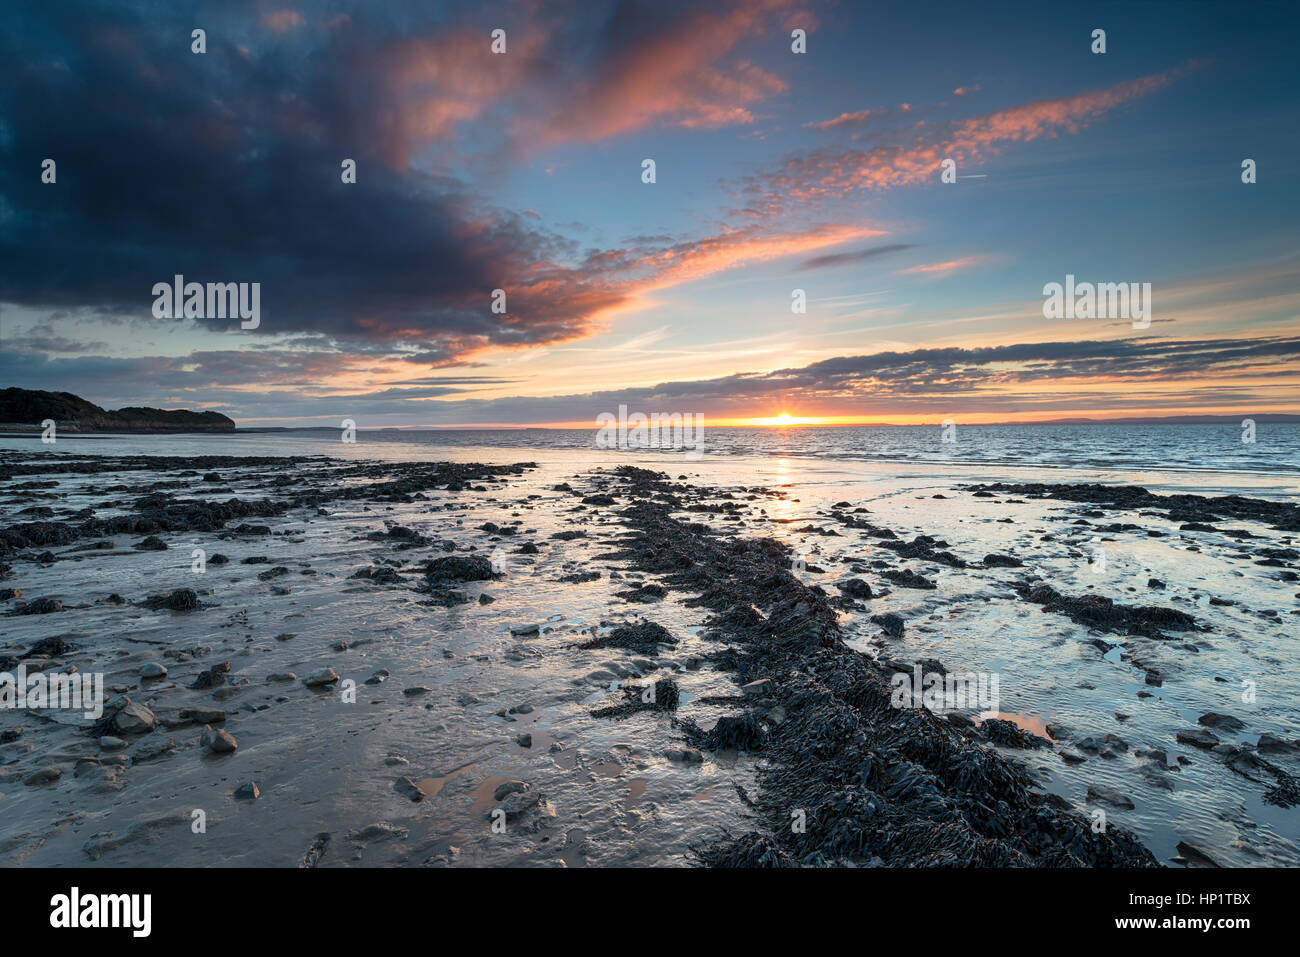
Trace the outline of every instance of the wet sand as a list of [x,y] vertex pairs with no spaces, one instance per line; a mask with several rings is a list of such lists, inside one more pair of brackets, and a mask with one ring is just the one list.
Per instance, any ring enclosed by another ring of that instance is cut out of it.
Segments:
[[[1,669],[103,671],[108,695],[155,720],[94,723],[70,711],[0,710],[0,863],[188,866],[851,864],[1297,864],[1297,523],[1293,499],[1173,500],[1070,483],[997,485],[942,476],[793,489],[776,474],[744,482],[677,461],[655,471],[494,457],[494,465],[287,457],[129,456],[99,447],[55,454],[32,446],[0,453],[0,591]],[[951,672],[995,672],[1002,677],[998,715],[891,707],[890,679],[919,663]]]

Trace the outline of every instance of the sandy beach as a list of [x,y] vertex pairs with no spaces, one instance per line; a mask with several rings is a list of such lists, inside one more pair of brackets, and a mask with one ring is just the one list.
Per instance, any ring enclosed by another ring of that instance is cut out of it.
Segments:
[[[1214,475],[1157,486],[988,469],[727,459],[692,463],[666,455],[505,454],[504,450],[456,449],[448,461],[417,460],[409,450],[349,447],[345,455],[194,454],[195,440],[173,439],[174,455],[137,453],[169,440],[83,440],[48,450],[34,440],[7,440],[0,454],[2,672],[103,674],[105,704],[98,722],[65,708],[0,710],[0,864],[221,866],[476,865],[1297,865],[1300,754],[1295,660],[1299,509],[1284,482],[1260,479],[1253,494],[1213,494]],[[898,706],[898,676],[997,676],[997,708]]]

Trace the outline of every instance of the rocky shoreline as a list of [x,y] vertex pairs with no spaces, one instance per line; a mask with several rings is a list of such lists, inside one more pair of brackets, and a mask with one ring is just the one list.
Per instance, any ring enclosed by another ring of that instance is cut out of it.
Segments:
[[[628,465],[543,480],[536,464],[341,461],[321,456],[77,456],[0,451],[0,612],[7,624],[0,671],[107,674],[106,706],[97,720],[35,709],[0,714],[0,861],[145,863],[164,853],[195,865],[190,792],[207,792],[205,814],[239,823],[217,841],[226,860],[276,864],[641,863],[722,866],[1156,866],[1161,862],[1127,826],[1097,823],[1099,806],[1121,814],[1135,801],[1112,784],[1091,781],[1080,805],[1045,785],[1044,755],[1062,768],[1131,765],[1145,784],[1170,789],[1190,772],[1233,775],[1273,808],[1295,808],[1298,742],[1280,733],[1255,734],[1234,714],[1208,710],[1166,743],[978,714],[897,706],[895,675],[955,666],[899,650],[972,599],[948,594],[949,577],[971,581],[978,602],[1041,615],[1045,626],[1078,633],[1080,651],[1117,655],[1144,678],[1136,700],[1159,701],[1163,682],[1184,680],[1167,655],[1217,638],[1212,606],[1198,595],[1145,604],[1076,592],[1040,577],[1026,548],[979,552],[894,525],[852,500],[830,503],[795,522],[768,513],[791,502],[780,488],[714,486]],[[1068,520],[1116,536],[1157,531],[1117,517],[1149,511],[1205,540],[1227,520],[1254,524],[1233,540],[1261,573],[1283,577],[1296,566],[1294,505],[1238,497],[1157,497],[1134,487],[983,484],[929,497],[1053,499],[1090,510]],[[804,540],[844,547],[809,564],[780,536],[793,528]],[[321,757],[365,782],[326,786],[314,771]],[[1212,862],[1217,849],[1180,841],[1178,863]],[[331,793],[329,813],[310,811],[321,790]]]

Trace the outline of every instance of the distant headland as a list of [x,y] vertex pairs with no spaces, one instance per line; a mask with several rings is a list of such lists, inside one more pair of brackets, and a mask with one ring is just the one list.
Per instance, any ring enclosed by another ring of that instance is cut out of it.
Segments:
[[211,411],[169,410],[141,407],[129,407],[116,410],[106,410],[72,393],[32,390],[13,387],[0,390],[0,431],[39,432],[44,421],[53,420],[59,430],[73,432],[158,433],[234,433],[235,422],[225,415]]

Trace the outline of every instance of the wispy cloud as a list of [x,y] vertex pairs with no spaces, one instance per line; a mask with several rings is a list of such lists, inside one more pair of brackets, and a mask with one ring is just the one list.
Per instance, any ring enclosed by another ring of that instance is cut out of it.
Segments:
[[[137,400],[128,383],[141,383],[184,404],[216,407],[247,420],[337,416],[352,413],[405,417],[406,424],[541,423],[586,421],[618,404],[653,401],[660,410],[702,411],[714,417],[760,416],[779,403],[803,414],[924,418],[939,412],[985,419],[1047,411],[1130,409],[1152,399],[1181,410],[1293,411],[1300,394],[1300,336],[1182,339],[1147,337],[1012,344],[977,348],[941,347],[834,357],[801,366],[585,394],[477,399],[466,396],[478,383],[459,379],[429,379],[410,385],[361,390],[349,386],[362,364],[356,357],[334,354],[259,354],[252,358],[241,352],[114,360],[88,357],[42,360],[16,354],[0,356],[0,378],[19,385],[50,380],[75,381],[102,404],[131,404]],[[332,389],[319,383],[337,381]]]
[[[1201,64],[1192,63],[1178,69],[1149,75],[1079,95],[1035,101],[971,118],[943,123],[918,123],[898,135],[901,142],[862,148],[825,147],[789,156],[778,166],[747,179],[744,188],[754,206],[770,213],[783,209],[792,201],[840,198],[860,190],[881,190],[923,182],[936,176],[942,159],[953,159],[960,167],[973,166],[1011,144],[1078,131],[1122,105],[1165,88]],[[871,110],[843,114],[816,126],[821,130],[861,125],[874,115]]]
[[806,270],[860,263],[898,252],[914,248],[913,244],[896,244],[883,245],[845,253],[829,254],[811,258],[805,261],[800,268]]
[[947,261],[918,265],[901,270],[904,274],[937,275],[945,275],[989,262],[992,257],[988,255],[974,255]]

